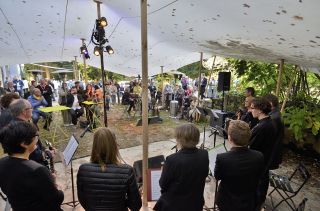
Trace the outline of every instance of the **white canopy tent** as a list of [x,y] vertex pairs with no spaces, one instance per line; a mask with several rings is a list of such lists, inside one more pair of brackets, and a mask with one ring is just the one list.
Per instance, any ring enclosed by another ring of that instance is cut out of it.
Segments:
[[[306,67],[312,67],[314,72],[318,72],[320,56],[320,2],[316,0],[278,0],[260,1],[254,0],[240,1],[226,0],[222,1],[214,0],[148,0],[148,35],[149,75],[159,73],[163,64],[165,72],[199,60],[199,52],[204,52],[206,57],[214,55],[265,61],[278,63],[282,58],[287,63],[296,64]],[[97,16],[96,3],[91,0],[2,0],[0,4],[0,65],[57,61],[71,61],[76,56],[80,56],[81,38],[85,38],[91,57],[86,63],[100,68],[100,59],[93,54],[93,43],[89,44],[92,30]],[[106,35],[115,52],[113,56],[105,56],[105,68],[115,72],[131,76],[141,75],[141,55],[140,6],[139,1],[129,0],[102,0],[101,14],[107,18],[109,25],[106,29]]]

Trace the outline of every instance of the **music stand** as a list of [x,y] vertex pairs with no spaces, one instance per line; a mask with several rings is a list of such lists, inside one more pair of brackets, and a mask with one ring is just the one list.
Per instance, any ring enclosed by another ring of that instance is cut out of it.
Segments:
[[[197,106],[196,108],[198,112],[199,111],[200,114],[205,116],[209,115],[209,111],[207,111],[211,109],[207,109],[202,107]],[[203,142],[200,147],[200,148],[204,149],[208,149],[210,148],[206,148],[205,145],[205,138],[206,140],[205,135],[205,130],[206,126],[204,126],[203,133],[204,131],[203,138]]]
[[67,167],[70,163],[71,169],[71,173],[72,191],[72,201],[63,203],[62,205],[65,205],[63,204],[70,206],[74,208],[78,205],[79,205],[79,201],[75,200],[74,186],[73,171],[72,159],[78,147],[79,143],[77,139],[76,140],[75,135],[72,135],[65,149],[62,153],[63,162]]
[[[226,130],[224,130],[224,128],[218,125],[213,126],[211,125],[210,131],[211,129],[211,134],[209,136],[210,138],[213,134],[214,136],[214,147],[216,147],[216,136],[219,135],[224,138],[223,143],[224,147],[226,150],[227,152],[227,149],[225,145],[226,139],[228,139],[228,135]],[[211,109],[207,109],[209,110],[209,114],[211,118],[219,119],[219,117],[215,112],[215,111]]]

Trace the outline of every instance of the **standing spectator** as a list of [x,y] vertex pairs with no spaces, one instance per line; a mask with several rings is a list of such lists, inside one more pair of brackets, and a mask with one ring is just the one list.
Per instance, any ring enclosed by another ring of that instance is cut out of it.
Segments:
[[207,77],[206,79],[205,74],[202,74],[201,78],[200,91],[200,95],[202,100],[205,96],[204,95],[207,84]]
[[51,81],[53,80],[48,79],[50,80],[47,80],[48,87],[49,85],[52,91],[52,96],[51,94],[52,100],[53,101],[55,101],[56,90],[53,82]]
[[188,84],[188,80],[187,76],[182,76],[181,80],[182,88],[185,90],[187,90]]
[[275,146],[277,142],[276,132],[277,132],[275,127],[269,115],[267,115],[271,112],[271,107],[268,101],[262,98],[256,98],[252,101],[251,108],[253,117],[259,119],[259,123],[252,129],[252,133],[249,144],[250,149],[256,150],[261,152],[264,156],[263,173],[258,186],[256,200],[257,198],[256,209],[260,210],[266,198],[268,188],[269,184],[269,170],[271,169],[271,165],[274,161],[274,157],[273,150],[276,150]]
[[13,82],[13,86],[15,90],[15,92],[18,92],[21,98],[22,96],[23,98],[23,85],[24,87],[23,81],[19,79],[16,77],[14,77]]
[[48,85],[46,80],[44,79],[40,79],[40,84],[37,86],[35,87],[38,88],[41,92],[42,96],[43,96],[47,103],[47,107],[52,107],[52,95],[53,93],[52,88]]
[[[26,94],[29,92],[28,87],[29,89],[28,81],[24,78],[22,79],[23,85],[23,93]],[[24,96],[25,99],[28,97]],[[30,96],[30,93],[29,94]]]
[[119,105],[120,103],[120,86],[116,80],[114,85],[116,86],[117,90],[117,99]]
[[79,201],[85,210],[108,210],[127,211],[129,209],[133,211],[139,211],[142,205],[141,198],[135,178],[133,168],[126,164],[121,164],[118,147],[114,133],[105,127],[101,127],[94,133],[92,150],[90,162],[80,165],[77,177],[77,188]]
[[116,104],[116,98],[118,90],[116,86],[111,81],[110,84],[110,91],[112,103],[112,105]]
[[6,92],[4,88],[2,87],[2,83],[0,80],[0,97],[5,94],[6,94]]
[[68,93],[67,98],[67,106],[71,108],[69,111],[71,115],[72,119],[72,123],[75,125],[77,125],[78,118],[84,113],[84,111],[82,107],[79,105],[84,101],[81,95],[77,93],[77,89],[75,86],[70,89],[70,93]]
[[254,150],[248,149],[247,145],[251,135],[250,128],[245,122],[238,120],[233,120],[229,123],[228,132],[228,140],[231,146],[232,146],[230,151],[217,155],[214,173],[216,180],[221,180],[216,197],[216,202],[220,211],[255,211],[255,204],[254,200],[256,193],[258,183],[263,170],[263,157],[262,153]]
[[6,90],[7,93],[15,93],[15,90],[13,82],[9,81],[7,84],[8,88]]
[[199,142],[200,132],[196,126],[192,124],[184,124],[176,128],[175,133],[177,145],[181,149],[177,152],[167,157],[163,167],[162,174],[159,182],[161,189],[161,196],[155,205],[154,210],[161,211],[202,211],[204,203],[203,192],[204,192],[205,180],[208,175],[209,167],[208,151],[196,148],[196,146]]
[[[58,90],[58,101],[59,105],[67,106],[67,100],[68,88],[67,83],[63,82],[61,86]],[[71,124],[71,116],[68,110],[62,110],[61,112],[63,119],[64,125],[67,126]]]
[[29,156],[34,150],[38,141],[39,134],[35,126],[28,122],[22,121],[8,123],[10,124],[0,131],[0,141],[3,148],[9,155],[0,159],[0,188],[7,196],[13,210],[25,210],[40,211],[44,210],[49,211],[61,211],[60,207],[64,199],[64,195],[62,191],[57,189],[57,186],[54,179],[47,168],[29,159]]
[[173,92],[172,87],[171,88],[170,84],[166,84],[165,88],[164,89],[165,106],[166,111],[167,110],[169,109],[170,101],[172,100],[172,96]]

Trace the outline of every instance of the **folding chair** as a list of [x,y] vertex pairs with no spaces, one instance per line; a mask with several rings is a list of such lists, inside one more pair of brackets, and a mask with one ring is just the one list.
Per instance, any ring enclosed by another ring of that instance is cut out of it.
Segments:
[[[298,210],[292,198],[296,196],[309,179],[311,175],[308,171],[305,166],[301,161],[298,166],[295,170],[290,176],[290,177],[278,175],[272,172],[270,172],[269,177],[270,185],[274,188],[268,195],[271,199],[272,209],[275,210],[281,203],[285,201],[292,210],[294,211]],[[282,198],[282,199],[279,203],[274,206],[272,197],[271,195],[275,190]],[[300,180],[296,180],[300,177]]]

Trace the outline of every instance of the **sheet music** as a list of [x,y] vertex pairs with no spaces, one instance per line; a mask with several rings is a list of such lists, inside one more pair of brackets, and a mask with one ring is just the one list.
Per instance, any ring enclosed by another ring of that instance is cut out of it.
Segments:
[[68,143],[68,144],[62,154],[63,154],[63,158],[66,165],[69,165],[70,162],[79,144],[78,142],[73,135],[72,135]]
[[210,151],[209,149],[209,167],[212,173],[213,171],[214,173],[214,170],[216,162],[216,158],[218,154],[226,152],[226,150],[223,144],[221,144],[217,146],[216,147],[211,149]]
[[161,189],[159,183],[160,178],[161,176],[162,170],[151,170],[151,177],[150,175],[151,183],[151,199],[152,201],[157,200],[159,199],[161,195],[161,191],[160,191]]

